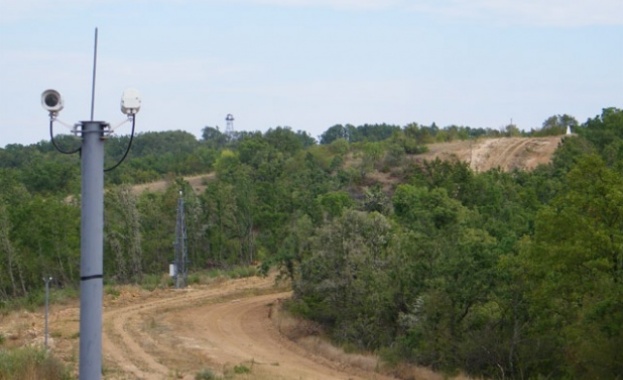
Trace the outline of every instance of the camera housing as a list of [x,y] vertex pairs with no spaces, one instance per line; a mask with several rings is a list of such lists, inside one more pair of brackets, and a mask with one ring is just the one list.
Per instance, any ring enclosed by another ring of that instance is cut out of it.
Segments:
[[123,91],[121,99],[121,111],[125,114],[129,116],[134,115],[140,110],[141,103],[141,99],[140,94],[135,88],[130,88]]
[[63,101],[61,94],[57,91],[52,89],[48,89],[43,92],[41,96],[42,107],[46,110],[52,115],[56,115],[62,110],[64,106]]

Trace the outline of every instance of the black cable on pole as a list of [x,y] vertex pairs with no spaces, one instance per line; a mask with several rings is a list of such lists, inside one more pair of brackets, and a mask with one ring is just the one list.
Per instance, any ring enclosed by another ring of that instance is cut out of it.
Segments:
[[65,151],[58,146],[55,141],[53,133],[53,125],[54,119],[50,117],[50,128],[49,126],[51,142],[56,149],[56,150],[63,154],[68,154],[66,155],[74,154],[80,151],[82,147],[81,146],[77,148],[74,150],[69,151]]
[[130,139],[128,146],[122,158],[113,166],[109,168],[104,169],[104,173],[105,172],[111,171],[115,169],[124,161],[128,154],[130,150],[132,144],[135,131],[135,115],[132,115],[132,127]]

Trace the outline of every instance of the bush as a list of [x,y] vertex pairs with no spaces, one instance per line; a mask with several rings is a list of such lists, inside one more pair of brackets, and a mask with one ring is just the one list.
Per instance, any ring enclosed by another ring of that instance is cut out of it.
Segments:
[[54,357],[45,350],[31,347],[24,347],[13,350],[0,351],[0,380],[18,379],[27,380],[68,380],[72,378],[69,371],[58,359]]
[[120,295],[121,294],[119,289],[113,285],[106,285],[105,284],[104,289],[105,294],[110,296],[115,299],[119,297]]
[[219,378],[210,370],[208,369],[203,369],[202,371],[198,372],[195,376],[195,380],[215,380]]
[[166,288],[172,285],[172,279],[168,275],[156,274],[148,274],[143,276],[141,283],[141,287],[146,290],[151,291],[155,290],[157,288]]
[[247,374],[251,372],[251,370],[247,367],[244,365],[236,365],[234,368],[234,373],[237,374]]
[[235,279],[240,278],[252,277],[257,275],[258,274],[258,270],[256,267],[252,266],[241,266],[239,267],[235,267],[229,270],[228,272],[228,276]]
[[193,273],[188,275],[187,282],[188,285],[199,284],[201,283],[201,276],[197,273]]

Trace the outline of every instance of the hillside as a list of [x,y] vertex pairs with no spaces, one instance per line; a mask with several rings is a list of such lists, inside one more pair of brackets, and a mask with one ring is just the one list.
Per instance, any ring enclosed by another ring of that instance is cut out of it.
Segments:
[[[499,167],[504,171],[510,171],[515,169],[524,170],[531,170],[541,164],[546,164],[550,162],[553,155],[564,136],[555,136],[551,137],[527,138],[521,137],[485,138],[474,140],[465,140],[443,143],[428,144],[428,152],[410,157],[415,161],[440,159],[445,160],[458,160],[470,163],[470,167],[475,171],[480,172]],[[197,194],[205,191],[206,181],[214,179],[214,173],[183,177]],[[164,191],[170,182],[166,180],[162,180],[133,186],[133,191],[137,194],[147,191],[152,192]],[[377,173],[370,176],[377,180],[388,183],[396,182],[388,175],[383,173]]]
[[552,156],[564,136],[552,136],[554,137],[530,138],[515,137],[501,138],[491,138],[435,144],[428,145],[429,151],[416,157],[421,160],[431,160],[438,158],[443,160],[456,159],[470,163],[470,167],[476,171],[481,172],[498,167],[505,171],[510,171],[515,169],[530,170],[541,164],[549,163]]
[[[161,180],[153,182],[135,185],[131,188],[135,194],[139,194],[145,192],[155,192],[164,191],[168,186],[170,181],[164,180]],[[214,178],[214,173],[208,173],[210,174],[197,175],[184,177],[184,180],[188,182],[194,191],[194,192],[198,194],[204,191],[206,186],[206,181]]]

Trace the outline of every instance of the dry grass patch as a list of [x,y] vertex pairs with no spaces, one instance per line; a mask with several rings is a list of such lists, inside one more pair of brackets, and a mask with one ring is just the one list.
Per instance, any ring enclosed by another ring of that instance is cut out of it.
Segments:
[[271,305],[270,317],[274,324],[282,335],[312,355],[323,358],[332,362],[338,363],[340,367],[348,367],[366,373],[376,373],[404,380],[444,380],[448,379],[461,380],[470,380],[471,378],[461,374],[454,376],[438,373],[428,368],[402,363],[392,366],[388,365],[377,355],[370,353],[354,353],[346,352],[343,348],[337,347],[330,342],[323,330],[322,326],[315,322],[296,317],[287,311],[283,309],[283,300],[279,300]]

